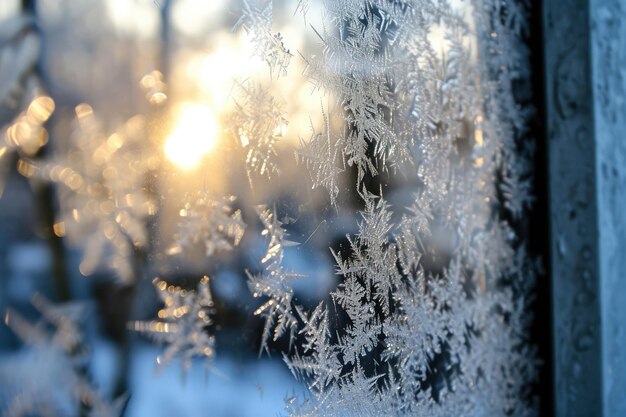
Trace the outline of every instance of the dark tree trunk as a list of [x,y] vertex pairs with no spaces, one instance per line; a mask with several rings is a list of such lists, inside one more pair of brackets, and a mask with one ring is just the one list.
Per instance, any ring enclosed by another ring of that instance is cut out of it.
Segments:
[[[55,216],[57,211],[55,201],[56,196],[53,185],[48,183],[34,183],[33,189],[39,214],[41,233],[46,240],[51,254],[52,262],[52,275],[56,285],[58,301],[65,302],[71,300],[71,290],[68,281],[65,249],[62,237],[58,236],[54,233]],[[44,74],[42,54],[34,69],[34,73],[38,78],[43,90],[49,91],[48,83]],[[21,4],[22,12],[33,17],[37,21],[37,0],[22,0]],[[49,153],[50,143],[42,148],[36,156],[39,160],[43,158]],[[43,34],[38,25],[36,27],[42,39],[42,44],[44,43]],[[51,119],[46,123],[51,126]]]

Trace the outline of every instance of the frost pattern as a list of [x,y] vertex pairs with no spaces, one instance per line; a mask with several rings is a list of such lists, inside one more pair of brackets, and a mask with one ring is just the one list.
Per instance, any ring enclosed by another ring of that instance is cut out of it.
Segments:
[[253,176],[257,176],[270,178],[279,173],[278,163],[277,142],[284,137],[287,124],[287,119],[283,107],[283,103],[271,94],[270,90],[257,83],[250,80],[239,84],[239,93],[235,100],[235,110],[231,122],[236,140],[244,150],[246,169],[251,186],[253,182]]
[[[526,2],[473,0],[461,6],[453,0],[323,0],[326,27],[310,27],[320,43],[320,50],[302,57],[306,65],[304,77],[329,98],[329,107],[321,110],[324,127],[303,143],[295,157],[309,169],[313,186],[327,189],[332,206],[338,205],[339,183],[346,170],[356,171],[355,189],[361,204],[356,233],[347,235],[348,247],[330,248],[340,283],[327,299],[310,310],[299,304],[289,283],[298,275],[284,267],[285,248],[294,245],[275,210],[263,205],[256,208],[269,244],[261,260],[263,272],[256,274],[246,271],[251,292],[263,302],[254,313],[266,319],[260,349],[269,352],[271,342],[289,334],[290,348],[283,356],[290,370],[309,387],[306,398],[290,398],[285,405],[292,416],[466,415],[479,416],[535,416],[537,408],[529,386],[536,380],[537,356],[528,339],[535,266],[526,253],[518,222],[531,200],[529,159],[533,146],[526,141],[529,110],[515,103],[514,84],[527,81],[526,52],[519,37],[527,28],[524,18]],[[148,244],[145,219],[157,209],[143,186],[157,159],[142,143],[143,121],[135,117],[111,137],[103,135],[88,105],[77,107],[79,129],[72,139],[67,159],[43,168],[43,175],[62,185],[63,218],[68,236],[90,236],[81,270],[91,273],[107,254],[119,276],[128,280],[132,275],[131,252]],[[158,280],[153,281],[164,306],[157,321],[131,323],[131,327],[168,346],[157,362],[164,365],[181,354],[185,371],[194,356],[212,360],[216,342],[207,330],[212,324],[212,300],[207,276],[193,292]],[[228,121],[231,132],[243,151],[248,180],[280,174],[277,144],[285,135],[288,114],[274,89],[252,81],[240,82],[234,110]],[[219,200],[199,192],[185,205],[174,251],[201,244],[208,255],[237,246],[245,225],[229,197]],[[272,33],[272,2],[244,3],[242,25],[258,53],[268,63],[271,78],[285,75],[291,56],[280,35]],[[72,321],[43,305],[43,317],[57,329],[52,335],[10,313],[7,320],[23,339],[32,344],[49,343],[65,351],[76,345]],[[399,172],[412,181],[412,204],[395,207],[380,185],[384,177],[395,178]],[[332,131],[329,114],[344,115],[340,131]],[[305,14],[310,2],[302,0],[295,11]]]
[[[44,125],[54,109],[54,103],[50,97],[41,96],[42,84],[38,71],[41,44],[34,19],[30,16],[18,15],[11,18],[5,18],[0,25],[0,115],[0,167],[0,196],[2,195],[8,172],[11,168],[15,154],[22,158],[18,163],[18,171],[25,176],[32,176],[34,167],[27,159],[35,156],[48,140],[48,135]],[[18,109],[27,109],[18,115],[14,115]]]
[[129,324],[131,329],[146,334],[155,341],[166,345],[164,353],[157,358],[157,365],[165,366],[178,356],[182,356],[182,369],[183,375],[190,367],[194,357],[204,358],[208,368],[214,355],[215,349],[215,338],[208,332],[207,328],[212,325],[213,303],[208,276],[204,276],[199,282],[195,291],[186,289],[168,284],[164,281],[156,279],[152,282],[164,306],[158,313],[159,320],[144,322],[139,321]]
[[304,163],[309,170],[313,184],[313,188],[322,187],[326,188],[330,197],[330,201],[333,206],[337,206],[337,198],[339,191],[339,187],[340,175],[344,170],[345,161],[341,161],[341,141],[334,137],[330,125],[329,115],[322,109],[324,124],[323,131],[318,133],[313,126],[311,126],[312,134],[308,142],[301,139],[301,147],[296,153],[296,158],[300,163]]
[[[407,144],[392,128],[392,120],[385,116],[393,110],[392,81],[389,76],[392,68],[385,45],[385,33],[388,28],[383,16],[374,12],[374,3],[326,2],[325,5],[328,10],[327,20],[333,23],[333,30],[315,31],[324,46],[322,54],[305,58],[307,65],[306,74],[316,87],[336,96],[339,104],[346,114],[346,130],[341,141],[342,152],[349,166],[356,166],[358,170],[358,181],[361,182],[367,173],[375,175],[389,163],[393,166],[409,160],[409,150]],[[368,157],[370,152],[374,155],[375,159]],[[381,165],[377,167],[377,158]]]
[[158,164],[157,154],[145,139],[146,129],[145,119],[139,115],[130,119],[115,132],[108,136],[104,134],[90,106],[83,104],[76,108],[77,119],[75,129],[67,145],[66,155],[59,157],[43,166],[42,176],[59,184],[61,211],[65,232],[72,243],[85,246],[85,253],[80,268],[83,275],[89,275],[104,265],[110,267],[123,282],[131,282],[134,278],[133,254],[136,249],[145,248],[148,244],[147,219],[156,212],[157,208],[154,198],[147,190],[148,175]]
[[180,220],[177,225],[177,231],[174,235],[176,242],[169,252],[171,254],[179,253],[192,249],[198,245],[204,246],[206,256],[211,256],[215,253],[222,251],[229,251],[238,245],[243,236],[246,226],[242,219],[241,210],[233,210],[231,206],[237,199],[233,196],[227,196],[216,199],[203,190],[186,196],[184,206],[180,211]]
[[[3,412],[3,416],[16,417],[36,414],[50,416],[73,415],[78,413],[79,407],[84,408],[84,415],[91,417],[120,417],[128,399],[128,395],[123,395],[112,401],[103,396],[90,381],[86,372],[87,348],[81,329],[81,325],[87,311],[87,305],[80,303],[53,304],[40,294],[34,294],[32,303],[42,316],[36,323],[31,323],[14,310],[8,309],[5,315],[5,322],[30,349],[32,353],[28,360],[36,363],[37,371],[31,371],[32,375],[37,375],[37,381],[31,381],[23,386],[18,385],[13,388],[15,392],[11,401]],[[63,380],[63,390],[55,389],[56,384],[59,380]],[[69,403],[64,397],[68,392],[71,398]],[[68,411],[68,404],[74,408]]]
[[282,264],[285,247],[294,246],[298,244],[286,239],[287,235],[282,223],[277,217],[276,211],[260,205],[256,211],[264,227],[262,234],[269,239],[268,246],[264,256],[261,261],[266,271],[262,274],[252,274],[246,270],[249,287],[255,298],[270,297],[253,314],[265,317],[265,324],[262,337],[261,351],[266,350],[269,354],[268,339],[276,340],[289,331],[292,341],[297,324],[292,303],[293,291],[289,284],[290,280],[299,276],[287,270]]
[[235,26],[235,28],[242,26],[245,30],[254,48],[254,54],[265,61],[269,67],[271,78],[274,74],[278,77],[287,75],[287,69],[292,55],[283,42],[282,34],[272,32],[272,0],[245,0],[243,6],[243,14]]
[[[331,132],[326,109],[322,109],[324,129],[303,143],[296,156],[310,171],[313,187],[326,187],[332,206],[337,204],[338,182],[344,169],[356,169],[356,189],[364,206],[355,236],[347,235],[349,248],[331,249],[341,281],[329,299],[310,312],[297,304],[279,262],[268,262],[265,276],[251,281],[254,294],[271,297],[260,310],[269,316],[263,339],[264,350],[276,315],[279,319],[274,340],[289,327],[294,341],[284,358],[294,375],[308,384],[309,396],[287,400],[287,409],[292,416],[463,415],[488,416],[535,416],[537,404],[530,389],[537,376],[536,351],[529,343],[530,308],[536,265],[530,260],[516,231],[523,226],[517,221],[532,201],[529,159],[533,151],[525,126],[530,110],[515,103],[514,84],[528,82],[525,48],[520,38],[526,30],[524,2],[487,0],[461,4],[445,1],[323,0],[327,27],[311,28],[321,43],[321,51],[303,57],[306,63],[305,76],[343,111],[345,122],[339,136]],[[384,173],[392,176],[397,170],[414,181],[413,202],[407,207],[392,208],[380,190],[369,189]],[[272,236],[266,260],[283,258],[283,231],[268,210],[265,234]],[[306,10],[307,2],[299,2],[296,12]],[[271,230],[281,230],[274,238]]]

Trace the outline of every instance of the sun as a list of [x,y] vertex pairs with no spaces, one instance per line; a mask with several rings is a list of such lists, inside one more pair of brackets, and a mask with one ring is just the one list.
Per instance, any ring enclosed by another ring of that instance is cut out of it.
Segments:
[[188,170],[197,166],[200,162],[213,148],[217,144],[218,124],[215,114],[209,106],[201,104],[191,104],[182,107],[179,114],[177,123],[174,129],[165,142],[164,147],[164,151],[167,158],[178,167],[184,170]]

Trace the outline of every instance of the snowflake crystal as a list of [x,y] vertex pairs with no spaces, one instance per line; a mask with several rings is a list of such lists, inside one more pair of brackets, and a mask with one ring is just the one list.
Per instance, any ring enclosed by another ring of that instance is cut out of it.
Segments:
[[[332,303],[320,304],[310,313],[299,306],[288,288],[279,261],[283,256],[280,233],[267,252],[266,280],[255,280],[251,290],[271,298],[263,307],[293,323],[291,333],[304,342],[283,355],[291,371],[309,386],[308,397],[286,401],[292,416],[461,415],[492,416],[535,416],[537,408],[530,389],[536,377],[536,354],[528,339],[530,293],[535,270],[527,260],[517,229],[525,227],[516,222],[531,201],[529,157],[533,147],[525,144],[527,112],[514,102],[514,84],[527,76],[523,41],[518,37],[525,29],[525,6],[513,0],[472,1],[466,4],[442,0],[391,1],[381,0],[322,1],[326,27],[311,29],[320,41],[321,50],[303,57],[306,64],[305,77],[331,98],[344,113],[344,130],[338,138],[331,136],[327,114],[323,108],[324,130],[302,143],[297,158],[308,167],[314,186],[327,188],[332,206],[336,204],[342,168],[356,168],[356,190],[364,206],[356,235],[347,235],[348,248],[331,249],[341,281],[330,296]],[[388,201],[368,188],[386,173],[392,178],[397,171],[414,182],[412,204],[397,209],[397,221]],[[503,207],[511,216],[500,213]]]
[[269,90],[251,80],[239,85],[240,93],[236,99],[236,108],[232,117],[232,123],[236,140],[245,151],[245,165],[249,180],[251,184],[253,175],[270,177],[279,173],[278,164],[277,143],[284,137],[287,124],[287,120],[284,113],[282,103],[273,96]]
[[146,122],[141,115],[131,118],[112,134],[108,136],[104,135],[91,107],[83,103],[76,107],[77,120],[74,132],[66,147],[58,150],[58,156],[44,166],[41,175],[59,185],[61,209],[60,229],[66,234],[70,242],[86,248],[80,267],[81,274],[89,275],[105,264],[116,272],[121,281],[129,283],[134,280],[133,259],[135,250],[148,246],[147,218],[156,213],[157,207],[154,197],[146,189],[147,174],[159,164],[159,158],[151,144],[145,140]]
[[235,26],[243,26],[249,37],[251,43],[254,47],[255,55],[267,62],[272,77],[274,73],[278,77],[287,75],[287,71],[292,55],[288,49],[284,45],[281,33],[273,33],[271,29],[272,25],[272,0],[252,1],[245,0],[243,6],[243,14]]
[[273,331],[272,339],[276,340],[289,331],[292,341],[297,323],[292,304],[293,290],[289,285],[289,281],[300,276],[290,272],[282,265],[285,247],[297,245],[297,243],[287,240],[287,231],[282,227],[283,223],[277,219],[276,211],[260,205],[256,210],[264,226],[263,235],[269,237],[269,243],[265,255],[261,261],[265,266],[264,273],[255,275],[246,270],[248,285],[255,298],[264,297],[269,297],[268,301],[264,302],[253,314],[265,316],[265,324],[262,337],[261,351],[265,350],[269,353],[268,342]]
[[[31,323],[11,308],[5,313],[5,322],[31,350],[32,357],[27,358],[35,364],[36,370],[29,371],[36,376],[36,381],[28,381],[15,387],[15,394],[2,414],[13,417],[37,414],[49,416],[68,415],[68,407],[77,406],[74,412],[78,412],[78,403],[84,408],[85,415],[92,417],[120,417],[129,396],[123,395],[112,401],[107,400],[86,376],[85,365],[87,348],[85,345],[81,327],[87,308],[86,304],[75,302],[55,305],[40,294],[35,294],[31,302],[41,314],[41,319],[35,323]],[[55,388],[53,381],[58,381],[60,377],[64,382],[62,389]],[[64,398],[68,392],[71,399],[69,405]]]
[[174,254],[195,247],[199,244],[204,245],[206,256],[211,256],[215,253],[222,251],[229,251],[239,244],[243,236],[246,226],[242,219],[241,210],[234,210],[230,207],[237,199],[231,195],[217,199],[213,198],[209,193],[202,191],[186,195],[184,207],[180,211],[180,220],[177,225],[177,230],[174,236],[176,241],[175,245],[167,253]]
[[153,282],[158,295],[165,306],[158,313],[159,320],[151,321],[138,321],[128,324],[131,329],[147,335],[155,341],[166,345],[165,352],[157,358],[157,364],[164,367],[178,355],[182,356],[182,368],[183,374],[188,370],[194,357],[205,358],[206,366],[209,367],[215,352],[215,338],[208,333],[207,329],[212,323],[213,303],[208,276],[204,276],[199,282],[195,291],[171,285],[157,278]]

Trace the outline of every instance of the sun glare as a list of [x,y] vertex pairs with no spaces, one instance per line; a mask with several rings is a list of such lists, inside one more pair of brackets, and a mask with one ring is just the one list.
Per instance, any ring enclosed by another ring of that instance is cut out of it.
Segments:
[[108,16],[113,24],[120,32],[139,36],[141,38],[148,39],[156,35],[158,30],[159,24],[158,10],[153,1],[145,0],[136,1],[126,0],[106,0],[105,4]]
[[186,170],[193,168],[198,165],[204,156],[208,154],[215,145],[217,140],[217,130],[218,124],[213,111],[208,106],[199,104],[185,106],[181,109],[176,127],[166,140],[164,147],[164,151],[167,158],[173,163],[180,168]]

